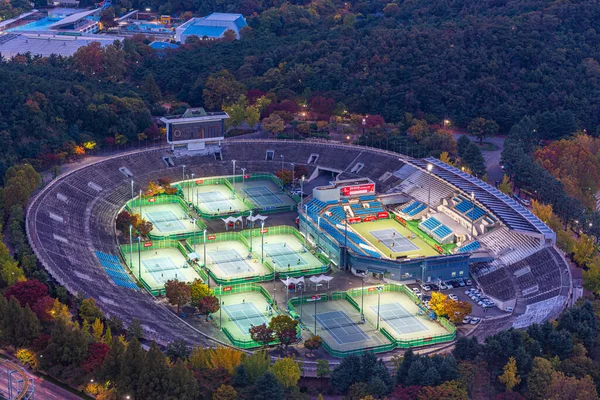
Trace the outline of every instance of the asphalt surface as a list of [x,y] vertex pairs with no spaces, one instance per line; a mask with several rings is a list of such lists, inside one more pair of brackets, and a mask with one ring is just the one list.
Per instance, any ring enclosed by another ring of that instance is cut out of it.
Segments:
[[[496,146],[497,150],[490,151],[482,150],[482,154],[484,158],[487,172],[488,181],[492,186],[497,181],[501,181],[504,175],[502,167],[500,164],[502,151],[503,151],[505,138],[496,136],[484,139],[484,143],[490,143]],[[453,132],[454,139],[457,140],[465,134],[456,132]],[[465,135],[478,144],[479,139],[471,135]]]

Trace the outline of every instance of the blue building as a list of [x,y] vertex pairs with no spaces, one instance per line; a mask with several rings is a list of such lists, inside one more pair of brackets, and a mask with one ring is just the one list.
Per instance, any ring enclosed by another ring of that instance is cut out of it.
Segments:
[[231,30],[235,33],[238,40],[240,37],[240,30],[247,25],[245,18],[241,14],[219,13],[213,13],[205,17],[199,18],[194,18],[176,28],[176,33],[175,37],[177,42],[184,43],[191,36],[195,36],[200,39],[215,40],[223,37],[226,31]]

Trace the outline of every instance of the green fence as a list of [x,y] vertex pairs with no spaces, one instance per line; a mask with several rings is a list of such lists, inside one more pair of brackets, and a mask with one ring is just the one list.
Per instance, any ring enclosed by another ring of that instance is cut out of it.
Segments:
[[[392,343],[365,348],[350,350],[337,350],[333,349],[324,341],[323,346],[330,355],[337,357],[344,357],[355,354],[361,354],[367,351],[377,353],[390,351],[396,348],[409,348],[449,342],[455,339],[456,335],[456,329],[454,325],[445,318],[439,318],[438,321],[448,332],[447,334],[437,335],[421,338],[402,340],[397,339],[392,335],[383,327],[378,330]],[[378,293],[370,287],[354,289],[343,292],[333,292],[329,294],[323,294],[317,302],[323,302],[337,300],[347,300],[356,310],[360,312],[360,307],[354,298],[363,295],[373,295]],[[422,302],[406,285],[385,284],[379,286],[383,286],[383,292],[399,292],[405,294],[414,302],[418,305]],[[290,315],[294,318],[298,318],[299,315],[295,307],[300,304],[314,303],[310,296],[300,298],[293,298],[288,301],[288,308]]]

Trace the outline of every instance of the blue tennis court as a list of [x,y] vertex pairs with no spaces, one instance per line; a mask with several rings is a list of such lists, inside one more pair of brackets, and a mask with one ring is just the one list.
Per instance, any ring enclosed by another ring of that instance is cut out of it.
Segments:
[[249,335],[249,328],[263,324],[268,325],[268,321],[269,311],[260,312],[252,302],[247,302],[245,303],[240,303],[231,305],[221,306],[229,318],[238,328],[244,335]]
[[214,191],[207,192],[197,193],[197,197],[199,202],[203,203],[210,212],[224,212],[236,209],[236,207],[220,192]]
[[143,266],[156,282],[163,285],[169,280],[176,279],[182,281],[187,279],[184,273],[180,270],[181,268],[173,262],[171,258],[167,257],[158,257],[142,261]]
[[[399,303],[388,303],[380,306],[380,318],[388,324],[395,331],[400,335],[409,334],[429,330],[426,326],[419,321],[417,317],[413,315]],[[374,305],[369,307],[377,315],[377,306]]]
[[308,262],[302,257],[300,253],[295,250],[288,247],[286,243],[270,243],[264,245],[264,251],[268,257],[272,258],[275,264],[282,268],[308,265]]
[[371,234],[393,252],[406,252],[415,250],[419,250],[419,247],[412,243],[408,238],[404,237],[401,233],[394,229],[388,229],[370,231],[370,235]]
[[257,206],[263,207],[280,205],[285,203],[274,193],[270,189],[263,185],[264,186],[257,186],[243,189],[244,191],[251,199]]
[[349,316],[344,311],[332,311],[327,313],[318,314],[316,318],[322,329],[328,331],[330,334],[338,344],[345,344],[369,340],[371,338],[362,330],[358,324],[351,320]]
[[173,211],[169,210],[161,211],[144,212],[144,214],[152,223],[154,228],[161,232],[166,233],[170,232],[186,230],[185,226]]
[[227,275],[235,275],[243,273],[254,272],[256,271],[248,263],[245,258],[234,249],[226,249],[224,250],[216,250],[207,252],[208,257],[213,261],[212,264],[216,265]]

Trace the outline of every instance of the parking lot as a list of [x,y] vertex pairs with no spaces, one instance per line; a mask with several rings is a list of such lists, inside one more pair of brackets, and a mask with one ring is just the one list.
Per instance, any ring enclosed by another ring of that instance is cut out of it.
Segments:
[[[454,298],[459,301],[468,301],[472,306],[472,311],[469,315],[472,317],[482,318],[504,315],[504,311],[500,310],[496,307],[484,308],[471,299],[465,292],[470,289],[478,289],[474,284],[471,286],[466,286],[439,290],[444,294],[448,296],[452,295],[457,297]],[[426,300],[435,289],[435,285],[431,285],[433,290],[427,291],[423,290],[420,284],[415,283],[407,285],[412,289],[417,287]]]

